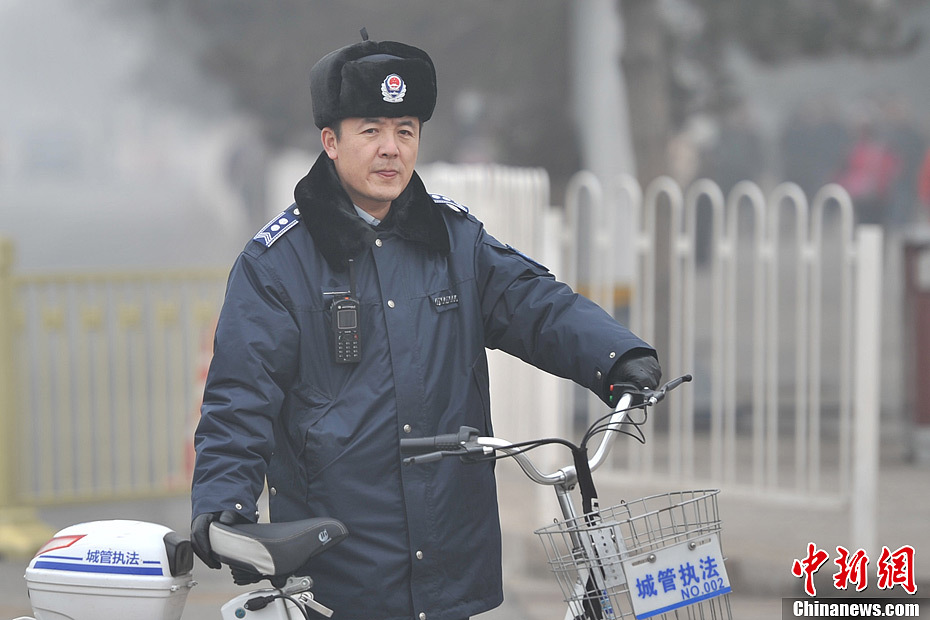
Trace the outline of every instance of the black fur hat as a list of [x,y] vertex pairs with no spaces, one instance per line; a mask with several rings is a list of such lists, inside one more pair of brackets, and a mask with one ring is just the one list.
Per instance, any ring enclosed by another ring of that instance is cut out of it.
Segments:
[[310,83],[314,122],[319,129],[332,125],[334,121],[350,117],[389,117],[414,116],[425,122],[430,118],[435,106],[437,94],[435,69],[431,59],[423,50],[401,43],[389,41],[377,42],[368,40],[363,29],[363,41],[339,49],[326,55],[313,66],[310,73]]

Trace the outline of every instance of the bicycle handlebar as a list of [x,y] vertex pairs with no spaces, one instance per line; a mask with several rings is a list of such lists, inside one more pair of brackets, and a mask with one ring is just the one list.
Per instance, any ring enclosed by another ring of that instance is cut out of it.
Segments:
[[[568,466],[551,473],[542,473],[525,453],[524,444],[516,444],[501,438],[480,436],[478,429],[462,426],[458,432],[420,438],[400,439],[400,453],[410,455],[403,459],[405,464],[416,464],[433,462],[449,456],[458,456],[465,460],[479,460],[500,452],[515,459],[527,476],[536,483],[544,485],[563,484],[575,475],[574,466]],[[622,427],[630,410],[654,405],[663,400],[669,391],[692,379],[692,375],[685,375],[670,381],[658,389],[639,391],[644,401],[635,407],[631,405],[634,394],[629,392],[622,394],[607,422],[600,426],[600,421],[591,426],[605,431],[597,448],[588,463],[592,472],[604,463],[615,439]],[[574,448],[568,441],[558,440],[558,442]]]

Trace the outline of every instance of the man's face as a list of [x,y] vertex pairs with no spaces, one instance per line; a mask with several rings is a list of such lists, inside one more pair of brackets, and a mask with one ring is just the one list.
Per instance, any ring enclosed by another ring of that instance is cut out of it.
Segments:
[[359,207],[377,217],[386,215],[391,203],[406,187],[413,173],[417,158],[420,134],[420,121],[417,117],[382,118],[343,118],[338,138],[332,128],[323,128],[321,137],[324,149],[333,162],[343,186],[354,203]]

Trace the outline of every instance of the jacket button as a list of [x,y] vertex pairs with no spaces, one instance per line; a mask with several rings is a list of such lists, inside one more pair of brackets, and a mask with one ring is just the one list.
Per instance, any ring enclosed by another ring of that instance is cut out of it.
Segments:
[[392,300],[388,300],[387,304],[389,308],[394,308],[395,306],[395,302]]
[[235,509],[238,510],[242,510],[243,508],[242,504],[240,503],[236,503],[235,505]]
[[600,380],[602,378],[602,374],[601,371],[596,371],[595,375],[596,379]]
[[270,487],[269,492],[271,496],[275,496],[277,492],[275,487]]
[[404,433],[408,433],[412,432],[412,426],[409,424],[405,424],[403,427],[403,429]]
[[418,560],[422,560],[424,556],[423,552],[419,550],[418,550],[415,555]]
[[614,351],[610,352],[609,357],[610,359],[614,359],[616,356],[616,352],[612,352]]
[[383,243],[381,239],[379,238],[375,240],[375,245],[378,247],[382,247]]
[[427,617],[425,612],[421,612],[420,614],[419,612],[418,619],[421,620],[426,620]]

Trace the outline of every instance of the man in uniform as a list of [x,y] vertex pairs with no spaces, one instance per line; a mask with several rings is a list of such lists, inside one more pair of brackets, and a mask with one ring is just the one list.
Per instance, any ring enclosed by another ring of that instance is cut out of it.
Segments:
[[413,467],[403,466],[398,440],[458,431],[464,425],[492,435],[486,348],[504,350],[546,371],[579,382],[604,399],[612,382],[655,388],[662,374],[654,350],[590,301],[554,279],[546,269],[488,234],[478,220],[447,198],[429,194],[414,170],[423,123],[431,117],[436,102],[436,74],[426,52],[398,42],[365,40],[322,57],[310,72],[314,122],[321,130],[323,152],[295,190],[296,202],[250,240],[231,270],[195,440],[197,456],[192,489],[194,550],[205,563],[219,569],[207,532],[211,521],[232,523],[257,520],[256,502],[267,479],[272,522],[327,516],[343,521],[351,534],[340,546],[313,559],[305,569],[314,578],[319,599],[345,620],[461,620],[502,603],[501,540],[493,464],[464,465],[455,458]]

